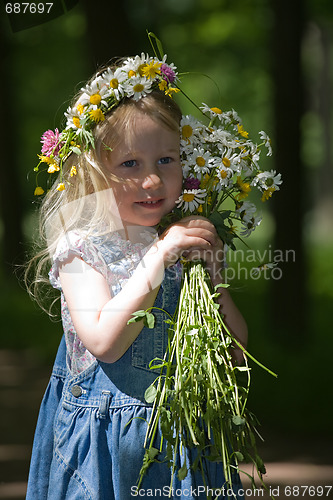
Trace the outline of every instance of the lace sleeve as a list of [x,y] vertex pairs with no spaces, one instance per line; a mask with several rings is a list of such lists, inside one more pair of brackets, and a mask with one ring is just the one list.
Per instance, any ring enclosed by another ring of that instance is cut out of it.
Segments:
[[110,280],[109,269],[103,257],[96,246],[90,239],[86,238],[82,234],[72,231],[63,236],[59,241],[55,252],[53,256],[53,263],[49,275],[51,285],[55,288],[61,290],[61,286],[59,276],[59,269],[62,263],[66,262],[70,257],[77,256],[103,275],[108,281]]

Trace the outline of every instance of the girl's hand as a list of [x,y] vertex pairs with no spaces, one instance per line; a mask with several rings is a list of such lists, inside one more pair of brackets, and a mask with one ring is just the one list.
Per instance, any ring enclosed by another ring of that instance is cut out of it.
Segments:
[[182,256],[188,260],[204,260],[207,268],[210,273],[213,283],[217,277],[220,281],[219,271],[224,260],[223,243],[218,235],[214,225],[206,218],[199,216],[189,216],[172,225],[164,231],[156,245],[161,253],[165,267],[173,264]]

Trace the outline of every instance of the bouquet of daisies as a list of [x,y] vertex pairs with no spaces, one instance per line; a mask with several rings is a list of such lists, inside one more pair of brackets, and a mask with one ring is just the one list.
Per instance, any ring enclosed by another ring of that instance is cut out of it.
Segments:
[[[146,434],[144,463],[140,474],[139,485],[150,463],[157,461],[165,443],[166,458],[170,463],[173,478],[176,471],[180,480],[185,478],[190,467],[201,470],[205,483],[204,460],[217,461],[223,463],[226,487],[232,488],[235,472],[241,472],[241,462],[252,462],[263,485],[262,475],[266,469],[256,449],[257,419],[247,408],[247,400],[250,386],[250,370],[247,359],[250,358],[271,373],[250,355],[227,328],[215,299],[218,295],[218,287],[213,287],[203,262],[184,262],[181,292],[175,315],[166,320],[170,324],[168,346],[164,359],[152,360],[151,368],[161,368],[161,374],[146,391],[146,400],[153,404],[153,410]],[[267,156],[272,154],[270,139],[264,132],[260,132],[260,144],[253,143],[244,129],[240,118],[234,110],[226,112],[203,105],[201,109],[208,119],[207,125],[191,116],[184,116],[181,123],[181,154],[184,177],[183,191],[173,212],[169,217],[169,222],[194,214],[205,216],[212,221],[225,244],[234,249],[234,240],[251,234],[261,221],[254,203],[247,200],[252,190],[260,192],[262,201],[268,200],[281,184],[281,176],[274,171],[261,171],[259,164],[261,152],[265,148]],[[176,455],[187,447],[195,448],[197,453],[193,464],[187,464],[185,453],[179,463]],[[155,318],[150,310],[138,312],[132,321],[139,320],[144,316],[146,325],[153,327]],[[233,362],[232,349],[236,346],[244,351],[244,364],[240,367]],[[156,444],[159,427],[162,432],[162,441]],[[250,477],[254,486],[254,473]]]

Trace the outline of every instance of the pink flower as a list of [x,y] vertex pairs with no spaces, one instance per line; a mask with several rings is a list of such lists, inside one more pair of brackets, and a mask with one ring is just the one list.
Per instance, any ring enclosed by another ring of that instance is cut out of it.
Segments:
[[200,180],[196,178],[192,177],[189,177],[185,179],[184,184],[184,188],[187,189],[191,190],[194,189],[198,189],[200,185]]
[[56,156],[58,153],[61,147],[60,137],[59,130],[56,128],[54,133],[52,130],[48,130],[43,134],[41,138],[42,148],[41,152],[47,156],[49,156],[52,154]]
[[160,70],[164,80],[165,80],[170,83],[172,83],[174,82],[176,78],[176,74],[175,73],[171,67],[164,63],[161,64]]

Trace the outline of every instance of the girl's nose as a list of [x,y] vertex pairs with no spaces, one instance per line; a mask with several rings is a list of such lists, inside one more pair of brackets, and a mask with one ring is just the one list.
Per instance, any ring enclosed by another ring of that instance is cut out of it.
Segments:
[[149,173],[149,174],[145,176],[142,182],[142,188],[145,189],[149,189],[154,190],[160,188],[162,184],[162,180],[161,180],[160,176],[155,173]]

